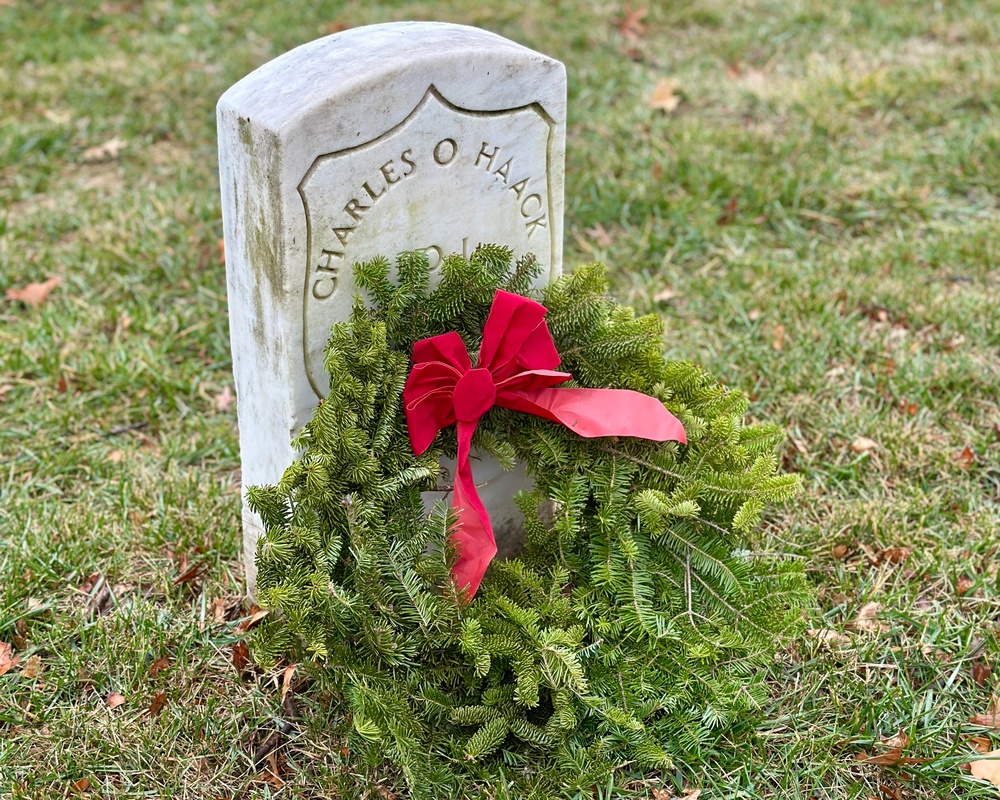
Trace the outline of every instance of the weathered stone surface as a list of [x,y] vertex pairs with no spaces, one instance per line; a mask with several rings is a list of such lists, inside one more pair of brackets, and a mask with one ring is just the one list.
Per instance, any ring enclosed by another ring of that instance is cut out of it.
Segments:
[[[439,23],[394,23],[351,30],[304,45],[259,68],[227,91],[218,104],[220,163],[232,340],[244,486],[276,482],[295,454],[289,443],[328,388],[321,357],[332,323],[348,318],[354,290],[350,265],[370,257],[425,247],[433,265],[452,252],[470,252],[480,241],[508,244],[518,255],[533,251],[545,267],[543,282],[561,272],[565,98],[565,73],[562,64],[496,35],[470,27]],[[503,535],[518,517],[510,497],[525,481],[523,473],[503,473],[497,464],[476,465],[476,475],[486,483],[481,493],[497,530],[502,552],[511,548]],[[244,538],[249,587],[252,592],[254,549],[260,521],[244,506]]]

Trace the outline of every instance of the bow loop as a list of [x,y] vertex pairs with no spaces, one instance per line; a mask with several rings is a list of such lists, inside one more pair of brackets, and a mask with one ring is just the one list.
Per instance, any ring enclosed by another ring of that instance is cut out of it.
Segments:
[[413,366],[402,394],[411,444],[417,456],[427,450],[440,430],[457,423],[458,453],[453,502],[460,520],[453,537],[460,554],[453,571],[456,586],[474,596],[496,549],[492,527],[473,480],[470,463],[471,441],[480,418],[495,405],[538,416],[566,426],[582,437],[633,436],[656,441],[687,441],[682,425],[656,398],[628,390],[553,387],[572,378],[568,373],[554,371],[561,361],[544,318],[547,310],[541,304],[519,295],[497,290],[485,327],[478,362],[475,369],[459,333],[452,332],[419,341],[414,345]]

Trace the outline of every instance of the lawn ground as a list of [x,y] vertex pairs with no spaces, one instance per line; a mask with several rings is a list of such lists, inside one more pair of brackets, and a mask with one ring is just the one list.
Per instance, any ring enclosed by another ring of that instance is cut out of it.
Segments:
[[[236,79],[292,46],[347,26],[410,18],[448,20],[486,27],[565,61],[569,72],[566,265],[600,259],[610,266],[619,299],[667,319],[669,355],[699,362],[753,398],[752,415],[787,427],[784,464],[806,481],[802,497],[767,516],[767,545],[805,559],[819,598],[806,639],[791,646],[773,670],[773,696],[754,729],[720,741],[710,761],[665,775],[616,778],[586,796],[667,798],[700,787],[701,799],[997,797],[997,789],[971,778],[961,765],[1000,745],[1000,730],[969,722],[989,710],[1000,672],[998,549],[1000,525],[1000,6],[995,0],[933,2],[698,0],[630,7],[613,2],[482,3],[474,2],[43,2],[0,0],[0,290],[61,278],[40,307],[0,297],[0,638],[20,660],[0,677],[0,798],[391,797],[399,791],[392,772],[345,768],[337,708],[320,695],[299,695],[297,720],[285,726],[278,674],[260,674],[242,662],[238,447],[229,353],[214,131],[214,101]],[[659,79],[674,79],[675,110],[652,109],[648,102]],[[271,732],[281,729],[281,746],[254,764]]]

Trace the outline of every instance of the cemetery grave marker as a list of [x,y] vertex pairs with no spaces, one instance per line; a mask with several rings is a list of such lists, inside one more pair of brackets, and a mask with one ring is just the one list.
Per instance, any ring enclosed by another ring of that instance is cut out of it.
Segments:
[[[332,324],[349,318],[354,292],[351,265],[379,255],[391,257],[404,250],[425,249],[433,268],[452,252],[470,254],[478,243],[492,242],[511,246],[516,256],[534,252],[544,268],[540,280],[545,283],[561,273],[566,94],[564,65],[497,35],[470,27],[441,23],[390,23],[346,31],[302,46],[262,66],[225,92],[218,105],[220,169],[234,375],[237,389],[243,486],[276,483],[295,455],[290,442],[327,390],[322,354]],[[522,469],[507,473],[486,459],[475,471],[503,553],[520,515],[510,498],[516,490],[531,485]],[[253,592],[255,546],[262,526],[243,502],[244,547],[249,589]],[[428,492],[428,502],[442,497]]]

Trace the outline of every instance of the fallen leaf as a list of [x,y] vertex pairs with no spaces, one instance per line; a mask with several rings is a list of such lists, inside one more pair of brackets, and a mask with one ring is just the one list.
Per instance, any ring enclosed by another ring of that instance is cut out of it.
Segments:
[[680,103],[680,96],[676,93],[680,83],[674,78],[660,78],[655,86],[651,95],[648,101],[648,106],[653,109],[661,110],[668,113],[676,110]]
[[0,641],[0,676],[2,676],[20,662],[20,658],[13,655],[13,647],[9,643]]
[[883,632],[888,630],[888,626],[878,620],[877,616],[882,607],[880,603],[873,601],[862,606],[853,624],[855,629],[870,632]]
[[911,554],[913,548],[900,546],[901,547],[893,547],[884,549],[881,553],[881,559],[889,563],[898,564],[905,562]]
[[284,671],[282,681],[282,688],[280,698],[280,703],[284,704],[287,695],[291,686],[291,682],[296,669],[297,664],[289,664]]
[[772,345],[776,351],[782,351],[783,349],[786,337],[786,330],[784,326],[779,324],[774,327]]
[[126,698],[120,692],[111,692],[106,698],[106,703],[108,707],[113,709],[125,704]]
[[883,739],[882,744],[887,747],[892,748],[899,748],[901,749],[907,747],[909,743],[909,737],[903,729],[901,729],[893,736]]
[[216,624],[221,624],[225,622],[227,609],[226,608],[226,600],[223,598],[217,598],[213,603],[213,622]]
[[156,659],[149,667],[149,673],[150,677],[155,678],[162,672],[169,668],[171,661],[170,657],[164,656]]
[[832,551],[832,554],[835,559],[842,560],[847,556],[848,552],[848,546],[841,544],[835,546]]
[[901,748],[896,747],[879,754],[868,755],[866,751],[861,751],[855,755],[855,760],[859,762],[880,766],[890,766],[923,763],[929,760],[925,758],[918,758],[903,756]]
[[110,463],[116,464],[121,462],[124,457],[124,453],[119,450],[113,450],[108,454],[107,459]]
[[959,467],[963,469],[969,469],[976,463],[976,454],[967,444],[962,451],[956,456],[956,461]]
[[668,287],[657,292],[653,297],[653,301],[656,303],[666,303],[676,296],[674,290]]
[[228,410],[231,404],[235,401],[236,397],[231,391],[228,385],[226,385],[220,394],[215,397],[215,402],[217,410],[224,412]]
[[988,737],[982,736],[973,736],[968,739],[966,743],[970,745],[978,752],[983,754],[989,751],[992,746],[992,742]]
[[592,240],[601,247],[610,247],[613,243],[613,239],[601,222],[597,222],[593,227],[589,228],[585,231]]
[[851,450],[857,453],[864,453],[875,449],[878,447],[878,443],[868,437],[859,436],[854,440],[850,446]]
[[34,308],[39,308],[46,300],[51,292],[61,283],[62,279],[56,275],[40,283],[30,283],[21,289],[15,288],[8,288],[5,293],[7,298],[15,301],[19,301]]
[[627,4],[623,10],[623,14],[621,18],[615,20],[614,24],[619,33],[624,38],[630,41],[634,41],[645,35],[646,31],[646,27],[642,22],[643,18],[647,15],[648,9],[644,7],[638,8],[634,10]]
[[738,210],[738,198],[732,195],[727,202],[721,214],[716,220],[716,224],[721,225],[729,225],[735,222]]
[[43,670],[41,658],[37,653],[27,658],[22,667],[21,672],[22,677],[29,679],[34,679],[40,676]]
[[82,793],[89,789],[91,785],[90,779],[82,778],[75,781],[71,784],[71,789],[77,793]]
[[29,614],[34,614],[47,608],[45,602],[37,598],[29,597],[27,601],[27,609]]
[[971,667],[971,676],[973,680],[977,685],[982,686],[988,682],[992,674],[992,668],[984,662],[980,661],[974,661]]
[[197,561],[181,571],[179,575],[173,579],[173,585],[178,586],[196,581],[202,577],[209,570],[209,565],[207,561]]
[[975,585],[975,580],[963,575],[957,579],[955,591],[959,596],[963,596],[969,592]]
[[245,632],[250,630],[254,627],[265,617],[270,613],[270,610],[263,610],[255,605],[250,608],[250,616],[246,619],[240,622],[237,626],[237,631],[241,632]]
[[971,762],[968,766],[973,777],[988,781],[998,788],[1000,788],[1000,748],[983,754],[983,759]]
[[93,163],[107,161],[116,159],[127,144],[125,140],[115,137],[101,144],[85,149],[81,156],[81,160],[85,163]]
[[852,643],[851,637],[830,629],[808,629],[805,634],[830,647],[848,645]]
[[234,644],[232,648],[232,663],[238,673],[243,676],[249,661],[249,652],[247,644],[243,641],[239,641]]
[[351,25],[341,20],[336,20],[325,27],[325,33],[329,35],[345,31],[351,28]]
[[981,713],[974,714],[969,720],[971,724],[985,727],[996,728],[1000,728],[1000,709],[998,709],[997,704],[992,703],[985,714]]
[[665,789],[653,788],[651,789],[652,795],[654,800],[673,800],[673,797],[672,793]]
[[147,712],[151,716],[155,716],[162,710],[166,703],[166,696],[165,691],[160,690],[155,693]]

